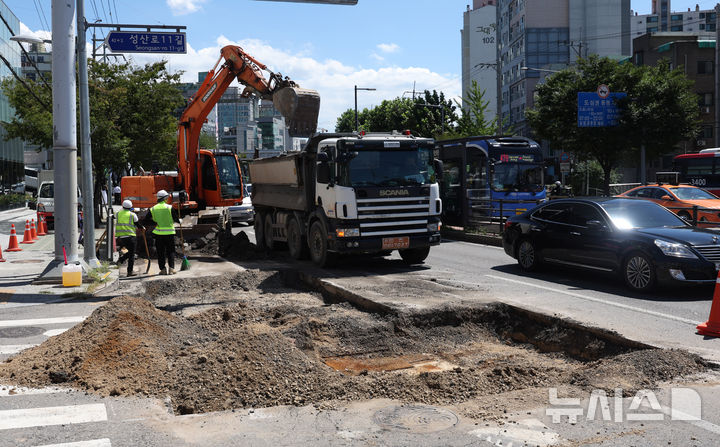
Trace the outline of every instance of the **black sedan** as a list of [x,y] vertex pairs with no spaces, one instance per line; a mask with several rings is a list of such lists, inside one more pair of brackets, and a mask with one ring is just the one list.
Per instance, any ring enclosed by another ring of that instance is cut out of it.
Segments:
[[610,197],[601,198],[553,200],[520,215],[510,217],[505,225],[503,244],[506,253],[517,259],[521,268],[529,272],[544,263],[549,263],[619,273],[630,288],[639,291],[649,291],[658,283],[715,283],[720,265],[720,232],[694,227],[660,205],[644,200]]

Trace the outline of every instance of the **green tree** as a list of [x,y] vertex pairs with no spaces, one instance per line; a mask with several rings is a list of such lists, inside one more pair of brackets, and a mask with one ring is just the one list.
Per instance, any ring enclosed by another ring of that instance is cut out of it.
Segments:
[[[577,154],[580,159],[596,160],[603,172],[603,188],[608,195],[612,170],[619,165],[625,156],[636,153],[642,144],[647,148],[647,157],[654,157],[672,150],[675,145],[684,139],[694,137],[699,129],[697,97],[692,90],[692,82],[686,78],[681,69],[672,70],[667,62],[662,62],[655,66],[635,66],[629,63],[621,63],[607,58],[591,57],[579,60],[577,66],[549,76],[544,83],[537,85],[537,99],[533,108],[526,111],[528,121],[538,137],[552,142],[557,148]],[[607,84],[612,92],[626,92],[627,98],[617,101],[621,113],[618,126],[597,128],[577,126],[577,92],[594,92],[599,84]]]
[[201,132],[199,139],[199,147],[212,150],[217,148],[217,141],[215,137],[205,132]]
[[[445,120],[444,128],[448,131],[457,120],[456,108],[450,100],[446,100],[443,93],[435,91],[431,92],[426,91],[415,99],[398,97],[391,100],[385,100],[379,105],[371,109],[364,109],[358,112],[359,129],[371,132],[383,132],[409,130],[416,136],[440,136],[443,125],[442,118]],[[353,109],[347,109],[337,118],[335,131],[340,132],[349,132],[355,130],[355,113]],[[444,112],[439,108],[441,103],[444,108]]]
[[455,100],[456,106],[461,107],[461,114],[458,120],[457,125],[453,133],[450,137],[458,138],[481,135],[495,135],[499,133],[498,119],[497,115],[489,122],[485,119],[485,115],[490,106],[490,102],[484,99],[485,90],[481,90],[477,83],[477,81],[473,80],[467,96],[463,98],[462,104]]

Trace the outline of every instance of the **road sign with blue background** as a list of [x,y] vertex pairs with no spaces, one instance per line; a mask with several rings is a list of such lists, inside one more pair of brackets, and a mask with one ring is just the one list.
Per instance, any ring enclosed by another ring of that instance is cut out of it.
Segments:
[[578,92],[578,110],[577,115],[578,123],[578,127],[601,127],[616,126],[618,123],[620,112],[616,102],[618,99],[626,97],[627,93],[617,92],[607,93],[607,97],[603,98],[596,92]]
[[107,34],[106,42],[111,51],[125,53],[178,53],[187,54],[186,40],[186,36],[184,32],[155,32],[133,31],[112,31]]

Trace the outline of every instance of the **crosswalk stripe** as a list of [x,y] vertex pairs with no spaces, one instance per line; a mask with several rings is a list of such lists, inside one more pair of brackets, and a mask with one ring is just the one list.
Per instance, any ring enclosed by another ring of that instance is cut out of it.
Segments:
[[25,349],[27,349],[38,345],[29,344],[25,344],[27,345],[0,345],[0,355],[16,354],[17,353]]
[[105,404],[88,404],[84,405],[53,407],[37,408],[10,410],[0,411],[0,430],[23,428],[39,426],[74,424],[93,422],[101,422],[107,420],[107,414]]
[[90,440],[84,441],[65,443],[57,444],[53,444],[38,446],[36,447],[111,447],[111,443],[109,439],[104,438],[102,439]]
[[14,327],[35,326],[56,324],[77,323],[84,321],[86,317],[82,316],[73,316],[69,317],[64,317],[48,318],[34,319],[12,320],[0,320],[0,327]]

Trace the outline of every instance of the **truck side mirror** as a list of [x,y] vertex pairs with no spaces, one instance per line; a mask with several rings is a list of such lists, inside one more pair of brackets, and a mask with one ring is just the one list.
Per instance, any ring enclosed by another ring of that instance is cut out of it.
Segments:
[[317,164],[317,183],[327,184],[331,183],[330,182],[330,167],[326,160],[321,162]]
[[438,184],[444,177],[444,165],[442,161],[438,159],[434,159],[434,168],[436,172],[436,179],[438,179]]

